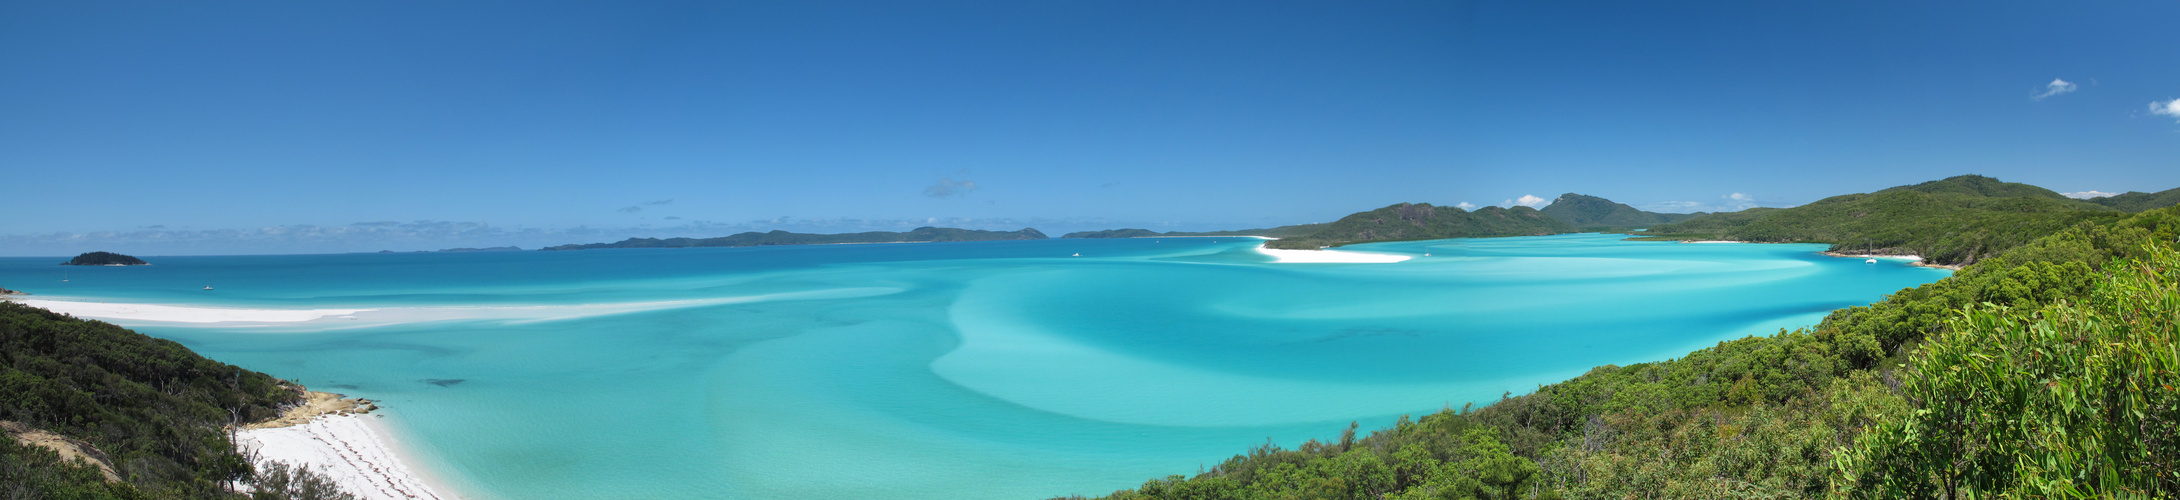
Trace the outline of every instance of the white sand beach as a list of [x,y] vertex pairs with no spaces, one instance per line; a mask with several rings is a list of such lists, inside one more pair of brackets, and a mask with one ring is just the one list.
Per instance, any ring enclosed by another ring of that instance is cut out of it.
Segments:
[[329,317],[346,316],[374,309],[309,309],[305,310],[216,308],[175,306],[147,304],[64,301],[19,298],[13,300],[22,304],[80,317],[107,319],[192,323],[243,322],[281,323],[310,321]]
[[444,488],[434,486],[395,451],[393,440],[376,415],[364,414],[319,415],[297,426],[237,430],[237,446],[255,453],[261,458],[311,467],[336,481],[343,490],[371,500],[444,499],[458,498]]
[[1394,263],[1413,259],[1409,256],[1332,250],[1298,250],[1270,249],[1261,245],[1256,248],[1258,252],[1274,258],[1276,263]]

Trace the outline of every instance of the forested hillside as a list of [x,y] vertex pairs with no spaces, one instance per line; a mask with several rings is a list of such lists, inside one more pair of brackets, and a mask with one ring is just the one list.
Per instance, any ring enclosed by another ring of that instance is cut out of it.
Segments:
[[1358,437],[1353,426],[1337,441],[1252,449],[1192,477],[1176,475],[1112,494],[1113,499],[1744,498],[2180,497],[2180,356],[2171,347],[2180,341],[2180,252],[2180,209],[2166,208],[2120,219],[2088,218],[1975,264],[1941,281],[1897,292],[1879,303],[1836,311],[1814,328],[1724,342],[1676,360],[1597,368],[1582,376],[1478,408],[1450,409]]
[[2114,196],[2093,198],[2084,201],[2131,213],[2135,213],[2158,208],[2180,205],[2180,187],[2155,193],[2129,192]]
[[1566,193],[1554,199],[1552,203],[1539,211],[1582,229],[1613,229],[1640,228],[1682,221],[1705,214],[1677,214],[1642,211],[1631,206],[1603,198],[1572,193]]
[[1469,237],[1545,235],[1575,232],[1575,227],[1524,205],[1512,208],[1486,207],[1471,212],[1457,207],[1438,207],[1427,204],[1402,203],[1375,210],[1350,215],[1305,235],[1288,237],[1267,242],[1268,248],[1309,249],[1365,242],[1435,239]]
[[1718,239],[1758,242],[1812,242],[1832,244],[1835,252],[1913,254],[1937,264],[1967,264],[1994,255],[2082,222],[2111,222],[2126,216],[2124,212],[2102,205],[2070,199],[2044,188],[1970,175],[1867,193],[1836,196],[1794,208],[1715,214],[1649,228],[1648,236],[1681,239]]
[[145,336],[107,323],[83,320],[0,300],[0,419],[89,443],[121,480],[108,483],[95,464],[64,463],[55,452],[0,437],[0,498],[241,498],[222,489],[225,482],[251,477],[252,466],[234,450],[222,426],[272,417],[282,405],[295,401],[299,393],[270,376],[203,358],[174,342]]

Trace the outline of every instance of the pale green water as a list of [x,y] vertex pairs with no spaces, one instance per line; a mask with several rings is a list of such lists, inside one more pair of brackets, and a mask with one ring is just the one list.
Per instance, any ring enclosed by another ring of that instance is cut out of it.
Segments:
[[[1333,437],[1353,419],[1371,426],[1569,378],[1597,365],[1667,359],[1728,339],[1814,323],[1829,311],[1944,277],[1944,271],[1815,255],[1822,246],[1640,243],[1604,234],[1359,245],[1354,250],[1431,256],[1394,264],[1273,264],[1253,251],[1256,239],[1192,238],[561,252],[152,258],[149,268],[72,268],[65,284],[56,259],[0,259],[0,284],[53,298],[257,308],[363,307],[396,309],[353,320],[252,328],[120,322],[219,359],[326,389],[383,400],[409,447],[466,493],[501,498],[1025,498],[1104,493],[1218,462],[1268,438],[1284,445]],[[404,309],[436,306],[494,306],[454,310]]]

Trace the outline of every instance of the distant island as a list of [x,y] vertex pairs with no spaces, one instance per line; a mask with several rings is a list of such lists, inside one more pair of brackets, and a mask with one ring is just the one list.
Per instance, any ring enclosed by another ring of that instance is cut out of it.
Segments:
[[501,246],[499,247],[473,248],[454,248],[438,250],[438,252],[502,252],[521,251],[521,248],[514,246]]
[[1086,231],[1067,233],[1062,238],[1075,239],[1170,237],[1241,236],[1257,236],[1277,238],[1307,235],[1322,229],[1329,223],[1313,223],[1268,228],[1199,232],[1160,232],[1143,229],[1129,228],[1094,231]]
[[1031,228],[1014,231],[992,231],[949,228],[922,227],[906,232],[875,231],[858,233],[826,234],[795,233],[777,230],[763,233],[747,232],[716,238],[632,238],[612,243],[574,244],[545,247],[541,251],[557,251],[620,248],[664,248],[731,247],[865,243],[941,242],[1016,240],[1040,240],[1050,238],[1043,233]]
[[1493,206],[1470,211],[1457,207],[1439,207],[1424,203],[1400,203],[1375,210],[1353,214],[1331,223],[1320,225],[1318,230],[1303,235],[1286,237],[1266,243],[1267,248],[1288,249],[1314,249],[1366,242],[1444,239],[1448,238],[1546,235],[1576,232],[1576,227],[1530,207],[1518,206],[1510,209]]
[[0,288],[0,295],[28,295],[28,293],[4,288]]
[[101,251],[96,251],[81,254],[61,265],[98,266],[123,266],[148,265],[148,263],[136,257]]

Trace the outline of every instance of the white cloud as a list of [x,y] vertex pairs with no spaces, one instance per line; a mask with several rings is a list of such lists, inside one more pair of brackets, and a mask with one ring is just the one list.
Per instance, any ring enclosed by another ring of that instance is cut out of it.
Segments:
[[1755,199],[1751,196],[1743,193],[1736,193],[1726,195],[1723,197],[1736,201],[1752,201]]
[[2149,104],[2150,112],[2156,115],[2170,116],[2176,118],[2180,118],[2180,99],[2172,99],[2164,101],[2154,101]]
[[1549,202],[1549,200],[1532,195],[1524,195],[1517,199],[1510,199],[1502,202],[1502,206],[1509,208],[1516,206],[1527,206],[1533,208],[1537,208]]
[[1456,206],[1464,210],[1475,210],[1479,206],[1466,201],[1464,201],[1457,204]]
[[2087,199],[2092,198],[2113,196],[2121,193],[2113,193],[2090,190],[2088,191],[2073,192],[2061,194],[2067,197],[2079,199]]
[[2047,91],[2031,97],[2032,99],[2039,100],[2061,94],[2073,92],[2078,89],[2078,85],[2061,79],[2055,79],[2046,85]]

